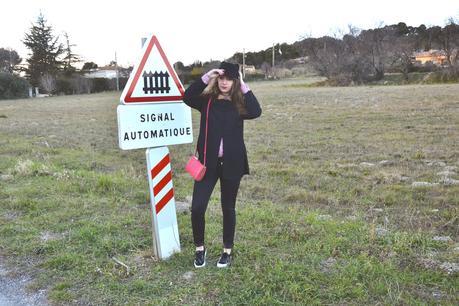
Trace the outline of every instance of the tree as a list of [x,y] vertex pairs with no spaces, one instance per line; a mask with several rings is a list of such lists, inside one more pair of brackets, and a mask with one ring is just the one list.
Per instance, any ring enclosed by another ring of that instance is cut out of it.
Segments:
[[342,40],[328,36],[324,36],[324,37],[313,39],[313,43],[308,44],[309,50],[309,54],[313,66],[319,74],[328,78],[329,79],[335,78],[341,74],[341,69],[346,58],[345,51],[345,45]]
[[459,57],[459,53],[457,49],[459,48],[459,24],[452,18],[450,18],[447,25],[441,29],[441,32],[438,38],[440,44],[442,48],[445,52],[446,56],[449,66],[455,66],[457,61]]
[[413,33],[415,40],[415,42],[414,49],[420,51],[427,51],[431,49],[431,43],[430,34],[427,28],[424,24],[422,24],[418,27],[413,28]]
[[9,49],[0,48],[0,72],[5,72],[12,73],[17,70],[19,69],[15,67],[20,64],[22,60],[19,56],[17,52],[15,50]]
[[392,40],[393,42],[392,47],[389,54],[392,61],[390,65],[392,69],[396,70],[402,73],[405,80],[408,81],[408,73],[412,71],[413,65],[412,59],[414,47],[416,46],[416,37],[412,35],[404,35],[396,37]]
[[359,36],[360,31],[361,30],[349,24],[348,29],[348,33],[344,35],[342,40],[344,45],[344,55],[341,65],[343,66],[339,69],[341,76],[341,84],[345,84],[347,78],[347,81],[351,81],[358,84],[365,83],[371,79],[372,70],[372,66],[368,58],[362,51],[362,41]]
[[40,86],[47,92],[51,94],[56,90],[56,79],[53,75],[46,73],[40,77]]
[[30,86],[28,82],[23,78],[18,75],[7,72],[0,72],[0,99],[24,98],[28,96],[28,89]]
[[88,72],[93,69],[97,69],[98,67],[98,65],[96,63],[92,62],[85,62],[83,65],[82,69],[80,70],[87,72]]
[[268,63],[267,62],[263,62],[261,65],[261,70],[263,71],[265,78],[266,79],[267,79],[271,72],[271,65]]
[[75,72],[76,68],[71,65],[74,63],[80,62],[80,58],[77,54],[73,53],[72,48],[77,45],[70,43],[68,33],[66,32],[65,31],[64,35],[66,43],[65,45],[64,52],[65,55],[63,59],[64,65],[64,71],[67,72]]
[[47,25],[46,21],[43,15],[41,13],[38,17],[36,24],[33,24],[29,33],[26,33],[23,42],[31,51],[30,56],[27,60],[28,66],[26,70],[26,76],[30,81],[33,86],[39,86],[41,78],[46,74],[50,75],[54,77],[62,67],[62,63],[59,58],[63,54],[64,50],[62,44],[58,42],[59,36],[55,37],[51,26]]
[[386,28],[380,27],[374,29],[366,30],[362,31],[359,36],[362,41],[362,53],[367,57],[373,68],[374,73],[374,78],[377,80],[381,80],[384,76],[385,71],[386,51],[386,45],[389,44],[388,39]]
[[433,49],[441,49],[441,43],[439,42],[442,29],[440,26],[434,26],[427,29],[427,44],[425,48],[425,52],[426,51]]
[[174,62],[174,66],[173,64],[175,70],[185,70],[185,66],[184,66],[183,62],[179,61],[175,63]]
[[193,67],[193,68],[191,72],[191,76],[197,78],[197,77],[202,75],[204,73],[204,69],[203,69],[201,65],[201,67],[197,66]]

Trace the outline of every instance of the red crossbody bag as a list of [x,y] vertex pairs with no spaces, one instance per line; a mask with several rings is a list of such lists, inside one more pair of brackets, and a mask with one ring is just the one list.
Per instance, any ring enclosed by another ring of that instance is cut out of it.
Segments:
[[185,167],[185,170],[197,181],[201,181],[203,178],[205,174],[206,170],[206,160],[207,142],[208,120],[209,111],[211,100],[210,98],[209,98],[206,115],[205,141],[204,146],[204,165],[200,162],[197,156],[197,147],[195,154],[190,157]]

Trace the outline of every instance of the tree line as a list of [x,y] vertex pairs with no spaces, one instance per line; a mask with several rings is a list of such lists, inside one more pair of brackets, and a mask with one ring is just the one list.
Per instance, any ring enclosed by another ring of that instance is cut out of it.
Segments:
[[[416,27],[409,26],[402,22],[397,24],[382,26],[373,29],[363,30],[350,26],[346,32],[318,38],[306,37],[291,44],[284,43],[256,52],[245,53],[245,63],[254,66],[265,74],[279,68],[291,68],[294,59],[303,59],[320,75],[326,77],[330,84],[343,85],[366,83],[383,79],[387,72],[399,72],[407,79],[409,73],[421,69],[413,63],[413,52],[435,49],[442,50],[446,56],[447,66],[438,68],[431,65],[429,69],[440,70],[447,77],[443,80],[459,80],[459,26],[457,21],[451,18],[444,27],[436,26],[427,27],[423,25]],[[74,65],[82,60],[73,50],[74,46],[71,42],[68,34],[64,32],[64,42],[53,33],[53,29],[41,13],[22,41],[30,51],[25,65],[21,65],[22,60],[15,50],[0,48],[0,98],[27,96],[28,86],[37,87],[48,93],[62,93],[67,94],[86,93],[116,88],[114,82],[106,79],[92,80],[84,77],[84,73],[97,68],[97,64],[87,61],[79,71]],[[201,76],[206,70],[218,67],[219,61],[202,62],[198,61],[186,67],[182,62],[176,62],[174,66],[183,83],[187,83]],[[243,53],[237,52],[226,60],[242,63]],[[127,80],[131,68],[122,70],[121,89]],[[271,67],[273,47],[276,51],[276,67]],[[19,76],[21,72],[25,75],[25,79]]]
[[[72,44],[68,33],[63,33],[63,39],[54,33],[52,26],[48,25],[47,21],[41,13],[36,21],[25,35],[22,41],[31,52],[26,60],[26,64],[22,66],[22,60],[16,51],[11,49],[0,48],[0,98],[10,98],[27,97],[30,87],[38,87],[40,92],[52,94],[73,94],[97,92],[116,89],[115,81],[103,78],[89,79],[84,77],[84,74],[98,67],[94,62],[85,62],[81,70],[76,68],[76,64],[82,61],[81,57],[73,52],[75,44]],[[120,68],[120,82],[122,87],[126,83],[129,69]],[[22,73],[25,78],[20,77]],[[111,61],[111,65],[116,64]]]
[[[276,59],[280,67],[293,58],[307,58],[308,63],[321,75],[336,84],[344,85],[352,83],[365,83],[370,81],[383,79],[386,72],[400,72],[407,79],[409,73],[416,70],[413,59],[413,53],[417,51],[427,51],[433,49],[442,50],[446,56],[447,65],[443,70],[459,79],[458,67],[459,63],[459,27],[458,22],[451,18],[444,27],[437,26],[427,27],[423,25],[416,27],[409,26],[402,22],[363,31],[350,25],[346,34],[336,33],[332,36],[324,36],[319,38],[307,37],[292,44],[279,44],[273,47],[282,50],[281,54],[276,53]],[[260,69],[271,66],[272,48],[268,48],[262,51],[246,53],[246,63],[254,65]],[[235,53],[231,58],[237,62],[242,62],[242,53]]]

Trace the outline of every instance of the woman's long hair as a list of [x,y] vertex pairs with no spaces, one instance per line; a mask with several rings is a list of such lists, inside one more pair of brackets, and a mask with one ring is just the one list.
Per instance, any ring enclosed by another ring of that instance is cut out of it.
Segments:
[[[247,113],[245,105],[245,101],[241,89],[240,91],[241,83],[239,79],[234,79],[230,92],[231,101],[235,106],[239,114],[243,115]],[[209,97],[213,100],[217,99],[219,94],[221,93],[218,86],[218,80],[217,82],[218,75],[210,78],[209,82],[207,86],[203,91],[202,96]]]

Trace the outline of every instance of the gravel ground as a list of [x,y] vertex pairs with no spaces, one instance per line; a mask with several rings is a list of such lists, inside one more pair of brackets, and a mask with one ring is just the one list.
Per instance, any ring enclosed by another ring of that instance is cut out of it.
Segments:
[[12,276],[13,273],[0,263],[0,305],[5,306],[20,306],[25,305],[30,306],[49,305],[46,298],[46,292],[43,290],[36,292],[28,292],[26,288],[28,284],[31,280],[31,277],[23,274]]

